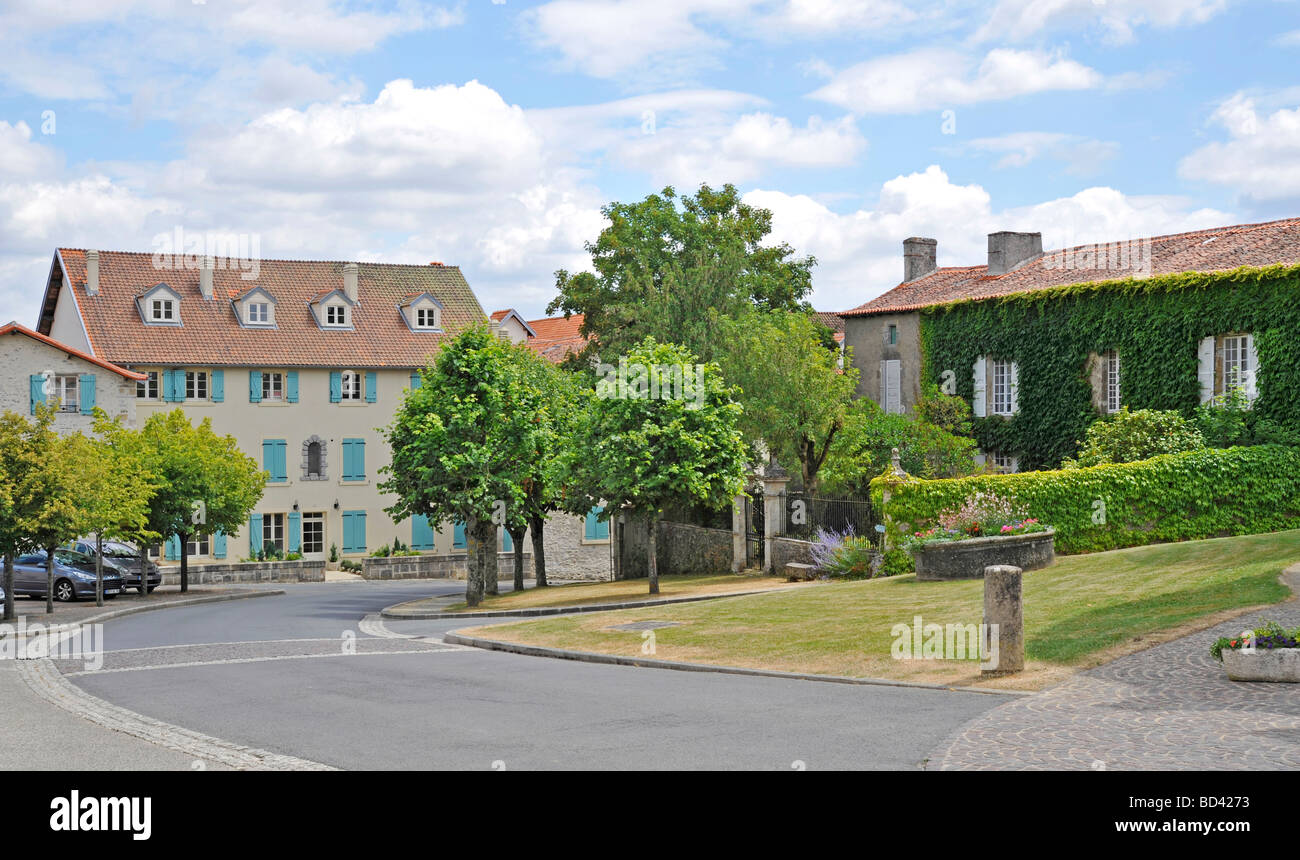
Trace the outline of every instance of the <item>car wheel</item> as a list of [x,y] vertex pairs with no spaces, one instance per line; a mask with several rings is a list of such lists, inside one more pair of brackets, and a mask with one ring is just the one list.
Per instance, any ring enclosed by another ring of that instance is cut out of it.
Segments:
[[74,600],[76,596],[74,587],[71,581],[64,579],[60,579],[55,583],[54,592],[55,599],[62,602],[68,602]]

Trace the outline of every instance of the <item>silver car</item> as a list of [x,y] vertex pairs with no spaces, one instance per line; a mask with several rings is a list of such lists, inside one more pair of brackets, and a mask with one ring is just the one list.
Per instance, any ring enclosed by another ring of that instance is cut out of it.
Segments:
[[[128,544],[118,541],[104,540],[103,551],[105,569],[111,568],[122,576],[126,587],[139,589],[141,582],[139,568],[139,557],[135,548]],[[146,559],[147,591],[151,592],[161,584],[161,570],[155,562]],[[65,547],[94,558],[96,545],[94,539],[84,538],[69,543]]]
[[[89,559],[89,570],[85,569],[86,557],[66,550],[57,550],[54,563],[54,598],[62,602],[86,598],[94,599],[96,593],[96,578],[93,559]],[[43,550],[19,556],[14,563],[14,596],[23,595],[42,598],[47,595],[46,555]],[[124,585],[121,575],[105,568],[103,576],[104,597],[112,598],[121,593]],[[61,554],[70,563],[60,560]]]

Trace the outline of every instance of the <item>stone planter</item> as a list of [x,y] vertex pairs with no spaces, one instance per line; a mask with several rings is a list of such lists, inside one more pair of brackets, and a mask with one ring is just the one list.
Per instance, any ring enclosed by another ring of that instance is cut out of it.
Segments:
[[926,581],[982,578],[985,566],[1010,565],[1026,570],[1038,569],[1050,565],[1054,559],[1054,529],[1041,532],[1019,535],[974,538],[956,541],[932,543],[911,551],[914,559],[917,579]]
[[1300,683],[1300,649],[1293,648],[1267,649],[1257,649],[1252,652],[1224,648],[1221,654],[1228,678],[1235,681],[1252,681]]

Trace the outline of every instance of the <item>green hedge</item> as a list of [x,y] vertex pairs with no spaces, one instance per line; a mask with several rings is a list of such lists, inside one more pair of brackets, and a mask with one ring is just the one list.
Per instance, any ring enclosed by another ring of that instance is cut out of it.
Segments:
[[[955,507],[980,489],[1013,498],[1027,509],[1029,515],[1056,529],[1056,549],[1063,553],[1090,552],[1160,542],[1268,532],[1300,527],[1300,449],[1273,445],[1222,449],[1208,449],[1162,456],[1134,463],[1105,465],[1078,469],[888,483],[884,477],[872,481],[871,502],[901,527],[910,531],[929,526],[943,510]],[[881,492],[889,486],[891,499],[883,505]],[[1098,501],[1104,502],[1104,522],[1094,522],[1101,510]]]

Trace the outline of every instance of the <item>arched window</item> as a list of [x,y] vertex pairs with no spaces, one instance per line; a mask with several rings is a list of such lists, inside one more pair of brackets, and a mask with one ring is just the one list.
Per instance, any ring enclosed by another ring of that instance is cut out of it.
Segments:
[[307,469],[308,477],[317,478],[321,477],[322,447],[320,442],[313,441],[309,443],[307,453]]

